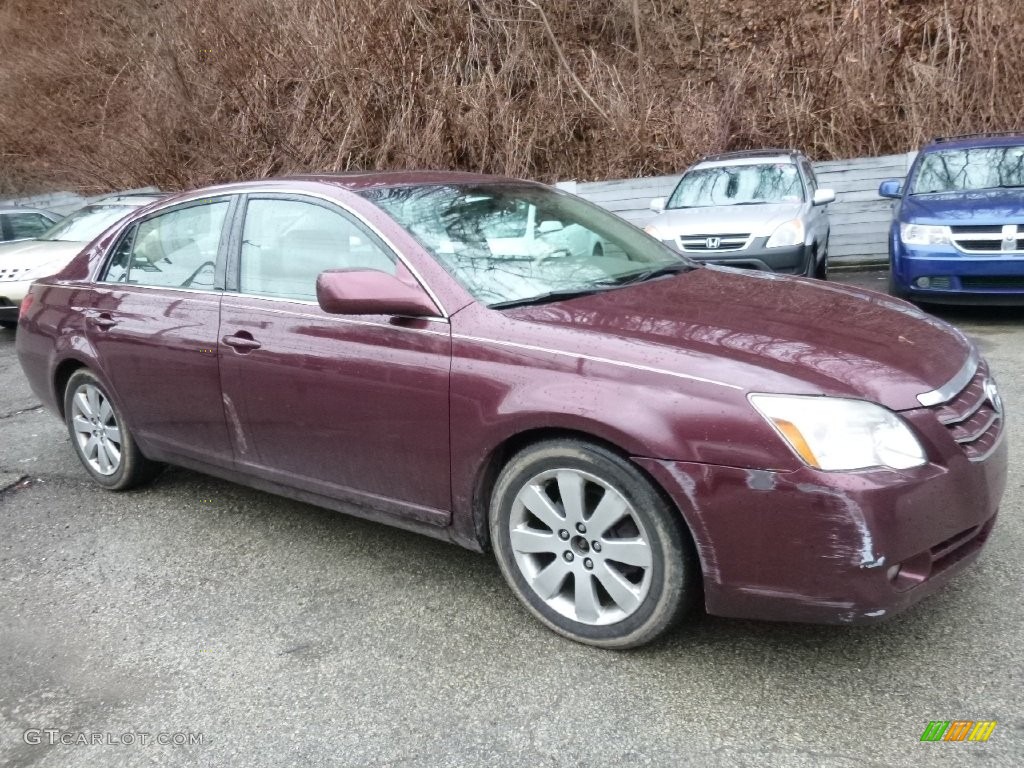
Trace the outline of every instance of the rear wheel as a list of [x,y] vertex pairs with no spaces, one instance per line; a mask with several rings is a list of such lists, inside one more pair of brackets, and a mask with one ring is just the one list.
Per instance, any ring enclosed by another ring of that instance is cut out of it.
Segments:
[[696,556],[680,516],[633,464],[605,449],[572,439],[540,443],[516,455],[503,469],[495,486],[490,509],[490,531],[497,561],[512,590],[532,614],[553,630],[576,641],[606,648],[629,648],[652,641],[681,618],[697,590]]
[[99,380],[89,371],[83,368],[72,374],[65,389],[64,402],[65,419],[71,441],[82,464],[95,482],[109,490],[125,490],[151,480],[160,470],[161,466],[146,459],[139,450],[122,415]]

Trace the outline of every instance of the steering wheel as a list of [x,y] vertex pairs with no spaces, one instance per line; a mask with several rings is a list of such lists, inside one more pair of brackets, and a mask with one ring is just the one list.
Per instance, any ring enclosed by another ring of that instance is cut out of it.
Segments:
[[180,287],[185,288],[190,287],[192,283],[200,273],[203,270],[208,267],[213,267],[214,269],[216,265],[214,261],[207,261],[202,264],[182,283]]

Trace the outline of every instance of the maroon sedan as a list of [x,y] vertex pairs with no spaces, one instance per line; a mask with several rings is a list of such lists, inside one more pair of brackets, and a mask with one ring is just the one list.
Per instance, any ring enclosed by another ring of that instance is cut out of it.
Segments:
[[473,175],[424,173],[301,177],[212,187],[161,200],[113,226],[56,276],[35,283],[23,306],[16,346],[35,393],[66,421],[73,445],[91,478],[114,491],[138,485],[167,462],[494,553],[508,583],[530,612],[552,629],[581,642],[620,648],[643,644],[666,630],[699,598],[713,615],[858,623],[893,614],[937,589],[976,557],[991,532],[1006,480],[1007,454],[1001,401],[984,360],[959,331],[887,296],[815,281],[692,264],[634,227],[589,203],[539,184]]

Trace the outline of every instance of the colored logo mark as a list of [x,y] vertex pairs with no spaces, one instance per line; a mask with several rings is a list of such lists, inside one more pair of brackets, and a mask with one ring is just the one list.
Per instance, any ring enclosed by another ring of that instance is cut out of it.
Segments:
[[930,721],[921,736],[919,741],[987,741],[997,725],[997,721]]

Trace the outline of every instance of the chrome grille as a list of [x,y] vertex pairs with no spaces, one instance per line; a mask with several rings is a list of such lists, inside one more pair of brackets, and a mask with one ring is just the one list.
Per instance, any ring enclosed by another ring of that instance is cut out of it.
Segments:
[[700,234],[686,235],[678,237],[678,243],[681,250],[691,252],[713,252],[741,250],[746,247],[750,238],[750,233],[739,234],[731,233],[729,234]]
[[961,447],[970,459],[976,461],[984,459],[997,445],[1002,431],[1003,417],[1000,404],[993,401],[987,387],[990,381],[988,367],[982,362],[966,387],[951,399],[932,408],[938,419],[949,431],[952,437]]
[[1024,253],[1024,225],[1010,224],[1006,225],[962,225],[950,227],[952,239],[955,246],[963,252],[984,254],[989,253]]

